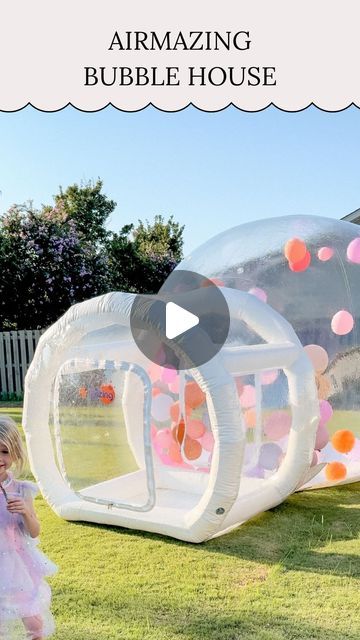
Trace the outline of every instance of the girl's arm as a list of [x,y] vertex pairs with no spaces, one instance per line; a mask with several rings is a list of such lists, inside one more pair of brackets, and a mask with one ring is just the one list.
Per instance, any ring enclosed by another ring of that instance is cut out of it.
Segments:
[[19,497],[20,498],[9,498],[7,508],[10,513],[20,513],[23,517],[24,523],[27,530],[31,537],[34,538],[38,536],[40,532],[40,525],[34,510],[32,499],[28,497],[25,501],[23,498]]

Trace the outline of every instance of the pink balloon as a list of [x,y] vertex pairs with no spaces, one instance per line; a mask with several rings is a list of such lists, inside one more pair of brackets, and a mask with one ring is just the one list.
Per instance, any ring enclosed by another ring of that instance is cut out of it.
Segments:
[[315,449],[320,450],[324,448],[327,444],[329,441],[329,433],[325,425],[321,423],[320,423],[318,427],[316,436],[315,445]]
[[352,315],[346,310],[342,309],[336,313],[333,317],[331,321],[331,328],[333,332],[337,335],[345,335],[349,333],[353,328],[354,324],[354,320]]
[[304,349],[306,353],[311,361],[316,372],[323,373],[326,369],[328,365],[329,360],[328,355],[325,349],[318,345],[315,344],[305,345]]
[[315,466],[319,463],[319,453],[315,450],[314,450],[310,467]]
[[161,380],[167,384],[173,383],[176,380],[177,376],[177,370],[172,368],[163,368],[161,379]]
[[359,264],[360,264],[360,237],[356,238],[350,242],[347,248],[347,256],[348,260],[354,263]]
[[242,392],[239,399],[240,399],[240,403],[243,408],[247,408],[255,406],[256,402],[256,394],[255,387],[252,385],[244,385]]
[[163,449],[167,449],[171,446],[169,445],[174,441],[173,438],[171,430],[168,428],[157,431],[154,441],[155,442],[155,446],[158,446]]
[[169,385],[169,388],[172,393],[177,394],[179,393],[180,383],[180,378],[181,377],[177,376],[176,377],[173,382],[172,381]]
[[323,425],[324,424],[330,420],[333,414],[333,410],[330,403],[326,400],[321,400],[320,403],[320,421]]
[[265,419],[264,424],[264,430],[267,437],[272,440],[278,440],[282,438],[289,433],[291,425],[291,416],[284,411],[278,410],[280,411],[274,411]]
[[151,438],[154,439],[157,434],[157,429],[152,423],[151,428]]
[[317,254],[319,260],[324,262],[329,260],[333,257],[334,253],[333,249],[329,247],[324,247],[320,248]]
[[266,303],[267,301],[267,294],[263,289],[256,287],[252,287],[254,288],[249,289],[249,293],[253,295],[259,299],[260,300]]
[[162,372],[162,368],[158,364],[152,363],[149,368],[148,370],[148,374],[152,382],[155,382],[161,379]]
[[214,442],[214,438],[211,432],[210,431],[206,431],[202,437],[199,440],[204,450],[210,452],[213,450]]
[[268,370],[270,371],[265,371],[260,374],[260,378],[262,386],[263,385],[268,385],[273,383],[278,378],[279,372],[278,370]]
[[161,393],[153,398],[152,403],[151,413],[154,420],[161,422],[166,421],[170,419],[170,408],[173,403],[172,397],[166,394]]

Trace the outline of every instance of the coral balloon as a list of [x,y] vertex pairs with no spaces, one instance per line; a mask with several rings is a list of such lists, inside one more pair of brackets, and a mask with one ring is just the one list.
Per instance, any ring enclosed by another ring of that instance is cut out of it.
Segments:
[[193,439],[197,439],[201,438],[204,434],[206,430],[206,428],[203,422],[199,420],[194,420],[190,419],[192,420],[188,420],[186,427],[186,432],[189,437]]
[[333,257],[334,253],[333,249],[329,247],[321,247],[318,252],[317,255],[319,260],[324,262],[329,260]]
[[347,257],[349,261],[358,264],[360,264],[360,238],[356,238],[350,242],[347,248]]
[[309,344],[304,347],[305,352],[311,361],[313,365],[314,369],[317,373],[323,373],[326,369],[328,365],[329,361],[328,355],[325,349],[319,345],[313,344]]
[[289,262],[293,263],[297,263],[304,259],[307,251],[306,244],[302,240],[297,238],[293,238],[288,241],[285,246],[284,251],[285,256]]
[[307,251],[304,257],[301,261],[295,262],[289,262],[289,267],[291,271],[296,272],[302,272],[306,270],[309,266],[311,262],[311,255],[309,251]]
[[183,462],[183,461],[179,444],[178,444],[173,439],[169,447],[169,452],[168,454],[173,463],[178,464],[184,463]]
[[267,303],[267,294],[263,289],[256,287],[252,287],[254,288],[249,289],[249,293],[253,295],[259,299],[263,302]]
[[265,419],[264,426],[264,430],[267,437],[272,440],[278,440],[282,438],[288,434],[290,430],[291,424],[291,416],[284,411],[278,410],[280,411],[274,411]]
[[256,425],[256,419],[257,417],[255,409],[250,408],[252,409],[247,409],[244,413],[244,417],[245,423],[248,428],[254,428]]
[[192,409],[194,409],[203,404],[206,398],[205,394],[194,380],[186,384],[185,389],[185,401],[186,405]]
[[344,429],[335,431],[331,438],[331,442],[335,450],[341,453],[349,453],[353,448],[355,444],[355,437],[352,431]]
[[337,335],[345,335],[349,333],[353,328],[354,324],[354,320],[352,315],[346,310],[342,309],[336,313],[333,317],[331,321],[331,328],[333,332]]
[[327,464],[325,468],[325,475],[327,480],[333,482],[342,480],[346,478],[347,474],[347,470],[344,464],[340,462],[335,461]]
[[80,387],[79,390],[79,395],[81,399],[86,399],[87,395],[88,392],[86,387]]
[[255,387],[252,385],[244,385],[243,388],[242,392],[239,399],[240,399],[240,403],[243,408],[249,408],[255,406],[256,402],[256,394]]
[[[170,408],[170,415],[172,422],[176,423],[177,424],[179,422],[180,418],[180,405],[179,401],[173,402]],[[190,414],[192,410],[190,406],[185,405],[186,415]]]
[[201,455],[202,451],[202,447],[200,443],[198,441],[186,436],[185,438],[184,447],[184,451],[185,455],[188,460],[194,460],[198,459]]

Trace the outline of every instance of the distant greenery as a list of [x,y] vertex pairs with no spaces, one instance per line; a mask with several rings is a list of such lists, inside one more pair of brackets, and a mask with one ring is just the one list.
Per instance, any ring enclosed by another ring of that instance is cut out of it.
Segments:
[[[360,618],[358,614],[360,567],[360,483],[335,488],[294,494],[281,505],[258,516],[229,534],[199,545],[193,545],[158,535],[83,522],[67,522],[56,516],[41,496],[36,499],[35,506],[42,525],[41,548],[59,567],[59,573],[51,579],[53,610],[58,627],[53,640],[358,640],[360,636]],[[9,408],[1,411],[9,413],[20,423],[21,409]]]
[[183,229],[171,216],[167,221],[160,215],[156,215],[152,223],[139,221],[138,225],[124,225],[118,233],[109,231],[105,225],[117,204],[104,193],[101,179],[81,185],[74,184],[54,195],[54,205],[43,205],[40,210],[35,209],[31,202],[13,206],[0,217],[0,330],[45,328],[53,322],[73,304],[109,291],[118,290],[146,293],[155,293],[182,257],[183,239]]

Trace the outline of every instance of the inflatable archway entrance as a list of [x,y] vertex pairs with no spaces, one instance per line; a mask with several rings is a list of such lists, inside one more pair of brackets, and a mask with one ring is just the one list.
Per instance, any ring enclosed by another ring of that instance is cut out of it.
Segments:
[[[222,534],[260,512],[278,504],[306,480],[313,452],[319,409],[313,368],[290,324],[278,313],[251,294],[223,288],[230,313],[230,340],[210,362],[182,373],[163,369],[147,360],[134,343],[129,326],[134,295],[125,293],[112,293],[74,306],[42,336],[26,378],[24,424],[32,470],[44,495],[57,513],[67,519],[111,524],[165,534],[195,543]],[[270,426],[275,415],[278,424],[280,414],[284,432],[272,438],[271,428],[265,434],[262,427],[265,418]],[[269,403],[265,388],[276,376],[279,395]]]

